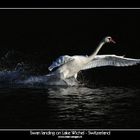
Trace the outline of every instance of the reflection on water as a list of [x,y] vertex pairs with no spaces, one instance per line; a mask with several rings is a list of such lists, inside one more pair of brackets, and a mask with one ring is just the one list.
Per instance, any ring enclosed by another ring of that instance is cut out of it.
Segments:
[[104,86],[98,87],[65,87],[55,86],[57,87],[49,86],[51,87],[31,88],[4,88],[0,90],[0,108],[1,112],[0,119],[0,127],[3,128],[85,128],[83,129],[90,128],[140,128],[140,89],[135,87],[118,87],[112,86],[108,87]]
[[[125,87],[127,86],[109,86],[105,85],[101,86],[88,87],[80,85],[75,79],[69,79],[65,81],[60,79],[58,75],[54,72],[47,75],[30,75],[35,68],[31,65],[26,65],[23,63],[18,63],[14,69],[13,65],[12,68],[7,68],[13,64],[16,64],[16,61],[13,63],[10,56],[14,54],[14,52],[8,52],[1,60],[1,65],[4,64],[0,72],[0,128],[18,128],[34,129],[41,128],[47,129],[52,128],[82,128],[86,129],[91,128],[140,128],[140,88],[135,86]],[[67,85],[77,85],[77,87],[67,87]],[[89,73],[89,79],[93,80]],[[84,84],[86,84],[85,79],[83,79]],[[111,72],[107,70],[108,75]],[[91,80],[90,82],[86,82],[91,84]],[[100,83],[100,80],[96,81]],[[16,56],[12,58],[17,58]]]

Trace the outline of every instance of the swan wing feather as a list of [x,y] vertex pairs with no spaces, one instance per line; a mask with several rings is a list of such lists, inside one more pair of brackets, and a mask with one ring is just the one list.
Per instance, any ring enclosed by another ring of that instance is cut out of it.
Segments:
[[58,58],[48,67],[49,71],[52,71],[54,68],[59,67],[66,63],[71,61],[75,59],[68,55],[64,55],[62,56],[61,56]]
[[85,70],[97,67],[106,66],[114,66],[118,67],[129,66],[135,65],[139,63],[140,63],[140,59],[125,58],[124,56],[110,55],[96,55],[94,60],[93,60],[86,65],[82,70]]

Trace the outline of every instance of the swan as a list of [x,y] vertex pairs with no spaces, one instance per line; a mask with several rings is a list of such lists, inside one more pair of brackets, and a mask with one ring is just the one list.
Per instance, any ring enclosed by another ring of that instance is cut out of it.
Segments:
[[135,65],[139,63],[140,63],[140,59],[125,58],[124,56],[110,55],[97,55],[97,54],[104,44],[109,43],[117,43],[111,38],[113,37],[108,36],[101,40],[101,41],[95,50],[92,54],[88,56],[76,55],[72,56],[66,55],[61,56],[58,58],[48,67],[49,71],[51,71],[57,68],[55,72],[55,74],[59,75],[60,78],[64,80],[68,79],[69,78],[73,78],[77,79],[77,75],[79,71],[85,70],[97,67],[106,66],[114,66],[118,67],[125,66],[130,66]]

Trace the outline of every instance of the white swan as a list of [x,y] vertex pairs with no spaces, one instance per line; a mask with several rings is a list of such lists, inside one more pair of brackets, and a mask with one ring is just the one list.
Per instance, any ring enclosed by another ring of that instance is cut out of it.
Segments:
[[111,42],[115,43],[115,41],[109,36],[107,37],[105,37],[99,44],[99,45],[93,53],[89,56],[83,56],[77,55],[71,56],[67,55],[61,56],[54,62],[52,64],[48,69],[51,71],[55,68],[58,68],[55,72],[59,75],[61,79],[65,80],[65,79],[73,77],[76,79],[79,71],[84,70],[90,69],[95,67],[108,66],[129,66],[134,65],[140,63],[140,59],[138,59],[126,58],[122,56],[110,55],[97,55],[97,54],[101,48],[105,43],[111,43]]

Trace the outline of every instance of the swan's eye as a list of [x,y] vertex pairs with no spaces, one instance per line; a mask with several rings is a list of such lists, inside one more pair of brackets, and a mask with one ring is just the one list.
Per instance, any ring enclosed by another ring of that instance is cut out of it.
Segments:
[[108,40],[111,41],[111,38],[109,36]]

